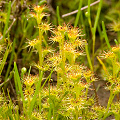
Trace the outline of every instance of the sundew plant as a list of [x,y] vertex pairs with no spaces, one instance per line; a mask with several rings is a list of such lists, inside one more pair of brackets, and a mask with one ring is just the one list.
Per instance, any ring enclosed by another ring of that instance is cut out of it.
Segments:
[[[103,3],[103,0],[99,0],[93,3],[89,0],[87,7],[82,8],[83,0],[79,1],[79,4],[76,19],[75,17],[74,23],[65,23],[61,17],[59,7],[57,7],[57,15],[56,15],[58,22],[54,21],[55,25],[49,22],[51,18],[47,12],[50,8],[46,3],[46,1],[40,1],[37,5],[33,5],[27,10],[27,3],[22,0],[19,2],[21,13],[20,11],[16,11],[17,16],[13,15],[9,16],[15,9],[14,2],[18,5],[16,1],[10,2],[1,3],[0,5],[5,4],[5,11],[8,7],[8,12],[1,11],[0,24],[1,24],[0,31],[1,29],[0,38],[0,76],[1,74],[0,83],[0,119],[3,120],[73,120],[102,120],[111,119],[120,120],[120,100],[119,96],[120,92],[120,50],[119,35],[117,40],[115,40],[115,46],[111,46],[106,32],[106,28],[104,22],[99,21]],[[99,96],[97,93],[99,89],[99,86],[96,86],[98,79],[104,79],[105,83],[104,90],[109,92],[110,94],[105,106],[101,105],[99,102]],[[96,40],[97,36],[96,32],[98,32],[100,37],[100,42],[103,44],[105,38],[105,45],[102,45],[96,51]],[[97,13],[93,19],[91,16],[91,6],[95,6],[93,5],[98,4]],[[21,24],[21,32],[23,32],[23,37],[19,36],[19,29],[15,26],[19,25],[19,21]],[[14,26],[17,30],[15,37],[10,31],[14,30]],[[24,66],[22,66],[22,62],[19,62],[19,56],[23,56],[22,57],[23,64],[25,62]],[[9,28],[10,21],[12,16],[14,19]],[[89,26],[89,32],[86,31],[86,24]],[[85,8],[87,10],[85,14],[82,13]],[[27,12],[27,16],[24,12],[25,9]],[[7,18],[5,20],[4,17],[6,14]],[[87,23],[84,22],[84,16]],[[98,66],[94,64],[97,62]],[[21,41],[17,40],[21,38]],[[79,25],[79,20],[81,22]],[[29,34],[28,36],[27,31]]]

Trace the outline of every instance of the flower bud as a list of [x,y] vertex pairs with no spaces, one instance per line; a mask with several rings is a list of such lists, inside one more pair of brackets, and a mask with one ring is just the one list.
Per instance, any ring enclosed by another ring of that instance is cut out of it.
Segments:
[[26,73],[27,70],[24,66],[21,70],[21,71],[23,74]]

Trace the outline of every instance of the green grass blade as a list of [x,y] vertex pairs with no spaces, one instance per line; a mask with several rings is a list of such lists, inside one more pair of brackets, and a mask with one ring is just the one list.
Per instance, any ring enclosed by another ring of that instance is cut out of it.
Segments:
[[100,40],[104,39],[103,38],[102,32],[100,24],[98,24],[98,31],[100,36]]
[[102,6],[102,1],[104,0],[100,0],[100,1],[97,13],[95,20],[94,27],[94,35],[96,33],[96,29],[97,27],[100,14]]
[[0,84],[0,88],[4,85],[10,80],[12,79],[13,75],[12,71],[13,72],[12,70],[7,80]]
[[2,71],[4,67],[6,61],[10,50],[11,49],[11,45],[12,44],[8,45],[6,50],[2,61],[0,65],[0,77],[2,72]]
[[11,1],[10,1],[8,6],[8,10],[6,22],[5,27],[3,33],[3,39],[1,40],[4,40],[6,32],[7,28],[8,30],[8,25],[10,16],[11,8]]
[[[7,98],[6,97],[4,89],[2,89],[3,90],[3,95],[4,95],[4,103],[6,103],[7,108],[6,109],[7,109],[7,114],[5,114],[5,116],[3,116],[3,118],[9,118],[9,120],[13,120],[13,116],[12,116],[12,109],[11,109],[11,106],[10,103],[9,104],[7,104],[8,102]],[[8,94],[8,96],[10,95]],[[5,112],[3,111],[3,112]],[[3,108],[4,109],[4,108]],[[4,113],[3,114],[4,114]]]
[[90,4],[91,0],[88,0],[88,10],[87,8],[88,15],[88,19],[90,19]]
[[90,26],[91,32],[92,30],[92,25],[90,15],[91,17],[90,10],[90,4],[91,0],[88,0],[88,11],[87,9],[88,15],[87,14],[88,17],[88,21]]
[[[13,120],[15,117],[15,120],[16,120],[15,115],[15,110],[13,109],[14,107],[9,93],[9,92],[8,88],[7,91],[9,99],[9,103],[10,107],[9,106],[10,110],[10,113],[9,113],[12,119]],[[13,116],[14,114],[14,118]]]
[[85,44],[85,48],[88,61],[90,69],[93,71],[93,68],[91,60],[88,49],[88,46],[86,42]]
[[41,82],[42,81],[43,71],[41,71],[40,78],[41,80],[39,80],[37,85],[36,88],[33,98],[31,102],[28,114],[29,114],[29,119],[30,119],[33,108],[36,101],[36,98],[39,93]]
[[9,63],[7,71],[5,77],[5,82],[7,79],[8,75],[10,71],[11,65],[13,60],[15,47],[15,40],[14,38],[12,49],[12,51]]
[[16,94],[19,95],[19,92],[17,91],[19,91],[17,83],[17,78],[15,72],[14,75],[14,80],[15,84]]
[[82,2],[84,0],[80,0],[79,5],[78,11],[74,25],[75,28],[78,24],[78,23],[80,16],[81,12]]
[[97,12],[97,14],[95,20],[94,26],[92,30],[92,36],[93,42],[92,55],[92,59],[93,68],[94,70],[94,65],[95,51],[95,41],[96,37],[95,33],[96,35],[96,30],[98,23],[98,22],[100,15],[102,5],[102,1],[104,0],[100,0],[99,6]]
[[16,62],[14,62],[14,66],[15,74],[14,72],[15,78],[15,80],[17,84],[16,86],[16,88],[18,84],[18,88],[23,102],[23,108],[25,108],[25,102],[23,93],[22,88],[22,87],[19,75],[17,67]]
[[48,120],[51,120],[51,117],[52,105],[50,97],[50,83],[48,83],[49,93],[49,103],[50,105],[48,115]]
[[41,91],[48,80],[49,79],[50,79],[53,72],[53,69],[52,69],[49,75],[46,79],[41,88]]
[[102,26],[103,32],[107,46],[108,46],[109,50],[111,50],[111,47],[107,36],[105,26],[104,21],[102,21]]
[[58,24],[61,25],[60,16],[59,10],[59,6],[57,6],[57,12]]

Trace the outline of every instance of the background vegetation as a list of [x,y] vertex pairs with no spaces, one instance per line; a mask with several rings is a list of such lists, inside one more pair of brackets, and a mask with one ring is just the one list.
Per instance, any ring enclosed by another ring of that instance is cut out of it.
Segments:
[[[98,0],[96,4],[91,5],[97,1],[93,0],[73,0],[75,1],[61,0],[31,0],[33,1],[25,0],[2,0],[0,3],[0,72],[0,119],[18,119],[29,119],[33,120],[39,119],[68,120],[68,119],[75,120],[82,119],[80,120],[92,119],[90,120],[99,119],[111,119],[120,120],[120,101],[119,97],[120,89],[120,36],[120,0]],[[64,14],[70,13],[75,10],[79,10],[77,13],[64,17]],[[102,92],[105,96],[98,94]],[[86,5],[88,8],[83,9]],[[103,101],[105,101],[103,105]]]

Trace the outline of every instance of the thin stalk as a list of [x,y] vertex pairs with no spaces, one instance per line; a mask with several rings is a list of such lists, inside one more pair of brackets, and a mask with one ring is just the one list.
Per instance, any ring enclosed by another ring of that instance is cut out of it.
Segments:
[[0,65],[0,75],[1,77],[2,71],[3,69],[6,61],[11,48],[12,43],[11,45],[10,43],[10,45],[8,45],[4,54],[4,56]]
[[98,22],[100,15],[102,4],[103,0],[100,0],[99,7],[98,8],[97,15],[95,19],[94,30],[95,33],[96,31],[96,27],[97,29]]
[[[88,49],[88,45],[86,44],[85,43],[85,48],[87,56],[88,61],[91,71],[93,71],[93,68],[91,60]],[[94,80],[93,82],[93,87],[95,95],[97,105],[99,105],[98,98],[95,85]]]
[[116,71],[116,56],[115,59],[112,60],[113,72],[113,80],[115,80],[117,76]]
[[[39,57],[39,64],[41,68],[42,66],[42,32],[40,28],[39,29],[39,40],[40,44],[38,49]],[[40,84],[39,88],[40,86],[39,99],[39,111],[41,114],[41,80],[42,82],[41,76],[41,72],[43,71],[39,70],[39,78]]]
[[39,40],[40,44],[38,49],[39,55],[39,64],[41,68],[42,66],[42,32],[40,28],[39,29]]
[[[14,109],[12,101],[10,97],[9,90],[7,89],[8,96],[10,101],[10,106],[8,106],[9,108],[9,118],[12,120],[13,120],[13,118],[15,117],[15,110],[14,111],[13,107]],[[12,112],[14,114],[14,117],[13,117]]]
[[57,6],[57,12],[58,24],[61,25],[60,17],[59,10],[59,6]]
[[15,88],[17,96],[19,95],[19,93],[18,90],[19,92],[17,82],[16,80],[17,78],[16,79],[16,74],[14,74],[14,78]]
[[62,63],[61,67],[63,71],[63,73],[62,78],[63,76],[63,81],[65,81],[65,59],[64,46],[64,37],[61,41],[60,48],[60,54],[62,59]]
[[102,31],[99,23],[98,25],[98,30],[100,38],[101,44],[101,50],[103,50],[103,38]]
[[0,90],[1,88],[1,87],[12,79],[13,73],[12,75],[13,69],[8,77],[8,79],[4,82],[0,84]]
[[[116,70],[116,56],[114,60],[113,58],[112,64],[113,68],[113,80],[115,81],[117,77]],[[118,101],[119,101],[119,92],[116,96]]]
[[[9,63],[8,67],[6,72],[4,81],[6,82],[8,77],[8,75],[10,71],[13,60],[14,56],[15,45],[15,41],[16,41],[14,38],[12,49],[12,51]],[[8,82],[6,85],[5,83],[4,89],[6,89]]]
[[41,91],[40,89],[39,96],[39,112],[41,115]]
[[[36,98],[39,93],[40,87],[41,82],[43,74],[43,71],[41,71],[40,78],[40,80],[39,80],[37,85],[36,88],[33,98],[31,102],[28,114],[29,116],[29,120],[31,118],[31,114],[35,103],[36,102]],[[40,106],[41,106],[41,105],[40,104]]]
[[48,115],[48,120],[51,120],[51,110],[52,106],[50,96],[50,83],[48,82],[49,94],[49,103],[50,105]]
[[90,27],[92,33],[92,27],[90,15],[90,4],[91,0],[88,0],[88,20]]
[[92,38],[93,40],[92,53],[92,59],[93,71],[94,69],[94,64],[95,52],[95,32]]
[[111,104],[113,100],[115,95],[114,95],[113,91],[110,91],[110,96],[108,101],[107,110],[106,111],[108,112]]
[[[94,62],[95,52],[94,54],[95,46],[95,33],[93,36],[93,52],[92,61],[93,71],[94,73]],[[98,96],[96,90],[95,83],[93,80],[93,88],[95,93],[96,103],[99,107]]]
[[[94,73],[94,65],[95,51],[95,43],[96,35],[95,37],[96,33],[96,30],[98,23],[99,18],[102,5],[102,1],[104,0],[100,0],[100,1],[97,13],[95,20],[94,26],[92,30],[92,37],[93,41],[92,54],[92,59],[93,71]],[[94,80],[93,82],[93,88],[95,93],[96,101],[97,105],[99,105],[98,100],[98,98],[96,90]]]
[[105,65],[99,57],[97,57],[98,60],[102,66],[105,73],[108,78],[109,78],[109,74],[107,69]]
[[[82,27],[83,29],[83,34],[86,34],[87,32],[85,24],[84,15],[83,17],[83,12],[81,10],[81,15],[80,20],[82,25],[85,25]],[[79,24],[79,28],[81,28],[81,24],[80,26]],[[89,33],[87,35],[89,38]]]
[[105,39],[107,45],[109,49],[110,51],[111,49],[111,48],[108,37],[107,36],[105,26],[104,21],[102,21],[102,27]]
[[49,75],[46,79],[42,86],[41,87],[41,91],[48,80],[49,79],[50,79],[53,72],[53,67]]
[[[79,94],[79,90],[77,86],[79,85],[76,83],[74,85],[76,93],[76,97],[75,100],[78,101],[80,93]],[[78,106],[75,106],[76,115],[76,119],[74,120],[78,120]]]
[[[78,12],[78,10],[75,10],[75,11],[62,15],[62,18],[72,15]],[[98,0],[90,4],[90,6],[93,6],[100,2],[100,0]],[[81,8],[81,11],[87,9],[88,7],[89,6],[85,6]]]
[[85,92],[86,96],[86,100],[87,100],[88,90],[88,88],[86,88],[86,94]]
[[88,45],[86,41],[85,46],[85,48],[88,61],[90,69],[91,69],[92,72],[93,70],[93,68],[90,56],[88,49]]
[[[11,112],[11,116],[13,112],[14,118],[13,116],[13,120],[16,119],[14,120],[19,120],[20,118],[18,113],[18,109],[17,111],[15,110],[13,105],[14,105],[12,102],[9,92],[8,88],[7,90],[10,102],[10,106],[12,107]],[[17,117],[16,115],[17,112]]]
[[108,114],[109,109],[113,100],[115,95],[111,89],[110,94],[110,96],[108,102],[106,112],[102,120],[105,120]]
[[[87,42],[86,41],[85,48],[86,52],[89,65],[91,70],[93,71],[93,68],[90,56],[89,54]],[[88,0],[88,11],[87,9],[88,13],[88,20],[91,32],[91,34],[93,34],[92,29],[92,27],[90,15],[91,15],[90,12],[90,4],[91,0]]]
[[[16,90],[20,89],[19,90],[18,96],[19,96],[19,92],[20,93],[23,103],[23,111],[25,114],[25,108],[26,104],[25,106],[26,102],[25,104],[24,94],[23,94],[21,81],[19,75],[17,67],[16,62],[14,62],[14,69],[15,71],[14,78],[15,76],[14,80],[16,84],[16,88],[18,88]],[[17,90],[16,92],[18,92]]]
[[78,109],[76,105],[75,109],[76,113],[76,119],[74,120],[78,120]]
[[77,86],[79,85],[76,83],[75,82],[74,86],[76,93],[76,100],[80,99],[79,98],[79,93],[80,95],[79,90]]
[[21,48],[25,38],[25,34],[23,34],[23,36],[21,40],[20,44],[18,48],[17,56],[18,56],[22,49],[23,48]]
[[7,79],[8,75],[10,71],[11,66],[14,55],[15,46],[15,42],[16,40],[14,38],[12,49],[12,51],[9,63],[7,71],[5,77],[5,82]]
[[78,11],[74,25],[75,28],[78,24],[78,23],[80,16],[81,12],[82,2],[84,0],[80,0],[79,2],[79,6]]
[[93,88],[95,93],[95,97],[97,106],[99,106],[99,102],[97,92],[96,91],[95,82],[93,80]]
[[[102,1],[104,0],[100,0],[100,1],[97,13],[95,20],[94,26],[92,31],[93,35],[92,39],[93,37],[93,46],[92,51],[93,49],[92,58],[92,63],[93,65],[94,66],[94,62],[95,54],[95,43],[96,35],[95,37],[96,31],[96,30],[98,23],[99,18],[102,5]],[[93,66],[93,69],[95,68]]]

